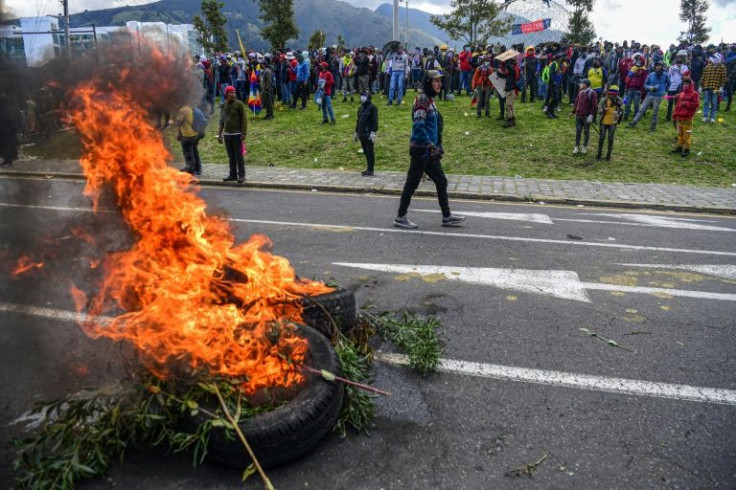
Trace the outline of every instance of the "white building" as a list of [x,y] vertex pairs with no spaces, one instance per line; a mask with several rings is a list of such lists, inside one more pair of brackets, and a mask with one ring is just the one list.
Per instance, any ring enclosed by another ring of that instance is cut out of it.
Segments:
[[[197,42],[197,34],[192,24],[173,25],[160,22],[148,22],[128,21],[125,26],[102,26],[94,28],[90,26],[70,29],[70,44],[72,55],[78,55],[95,48],[97,43],[104,44],[135,43],[139,36],[156,43],[165,51],[179,51],[197,55],[201,53],[201,48]],[[54,57],[61,56],[65,51],[65,34],[58,17],[25,17],[20,19],[20,26],[0,26],[0,54],[11,61],[33,67],[41,66]]]

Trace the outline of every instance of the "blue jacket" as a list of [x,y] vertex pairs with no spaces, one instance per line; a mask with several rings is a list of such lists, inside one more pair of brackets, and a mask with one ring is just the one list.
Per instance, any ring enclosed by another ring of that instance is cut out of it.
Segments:
[[[644,85],[645,90],[647,95],[650,95],[660,97],[664,96],[670,84],[670,78],[666,73],[662,72],[657,77],[657,73],[653,71],[647,78]],[[650,90],[650,87],[654,87],[655,90]]]
[[410,141],[410,147],[438,146],[440,141],[439,128],[439,114],[437,108],[432,99],[421,93],[417,97],[413,105],[412,112],[412,131]]
[[309,63],[305,61],[301,62],[303,63],[298,64],[297,68],[296,81],[306,83],[309,78]]

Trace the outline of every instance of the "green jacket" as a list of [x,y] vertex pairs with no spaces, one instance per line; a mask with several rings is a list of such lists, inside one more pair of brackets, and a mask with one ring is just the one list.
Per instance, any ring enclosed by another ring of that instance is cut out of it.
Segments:
[[227,100],[221,111],[219,130],[219,134],[242,134],[244,137],[247,133],[247,121],[246,114],[247,112],[245,106],[241,101],[235,99],[231,102]]

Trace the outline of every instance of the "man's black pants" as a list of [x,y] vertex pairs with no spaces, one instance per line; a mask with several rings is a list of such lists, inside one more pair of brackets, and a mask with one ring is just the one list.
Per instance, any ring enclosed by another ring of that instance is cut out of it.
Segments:
[[440,159],[430,159],[428,152],[425,148],[410,149],[411,162],[407,174],[407,178],[402,192],[398,214],[399,217],[405,216],[408,210],[411,199],[421,180],[425,172],[435,184],[439,203],[443,217],[450,217],[450,211],[447,190],[448,181],[441,167]]
[[235,178],[244,179],[245,175],[244,158],[242,152],[243,144],[243,140],[241,139],[241,135],[224,135],[224,142],[229,160],[229,178]]

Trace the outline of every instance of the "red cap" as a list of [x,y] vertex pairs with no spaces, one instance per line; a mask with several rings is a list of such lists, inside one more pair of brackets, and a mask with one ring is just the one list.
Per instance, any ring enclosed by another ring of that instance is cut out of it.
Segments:
[[225,90],[225,95],[226,95],[232,92],[236,92],[236,90],[234,86],[227,86]]
[[321,67],[326,69],[329,66],[328,63],[323,61],[323,62],[320,63],[320,65]]

